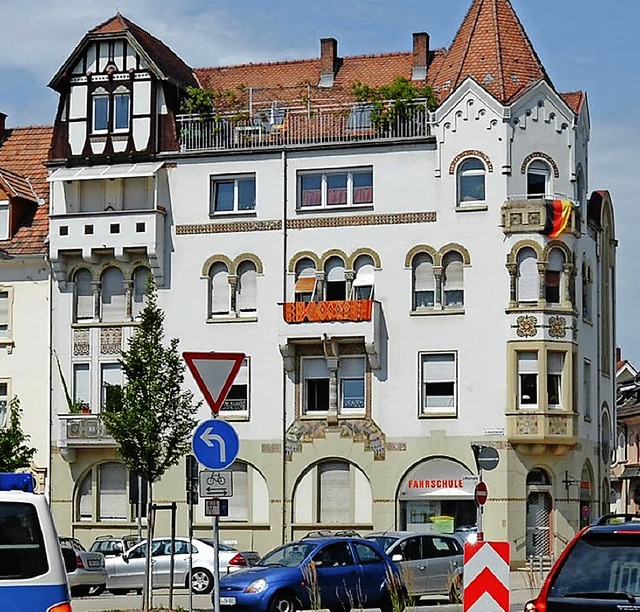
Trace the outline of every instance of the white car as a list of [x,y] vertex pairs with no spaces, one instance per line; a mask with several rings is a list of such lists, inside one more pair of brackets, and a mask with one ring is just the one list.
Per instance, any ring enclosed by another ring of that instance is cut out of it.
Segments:
[[[131,590],[141,591],[144,583],[147,544],[145,540],[133,547],[123,554],[106,559],[107,575],[107,589],[114,594],[124,594]],[[214,549],[212,540],[193,538],[191,542],[192,550],[192,568],[191,588],[194,593],[203,594],[210,593],[214,585]],[[170,569],[172,542],[171,537],[159,537],[152,540],[152,584],[154,588],[167,588],[170,584]],[[255,564],[260,556],[254,551],[241,552],[223,544],[219,544],[219,572],[221,576],[233,571]],[[189,558],[189,538],[177,537],[173,540],[174,560],[173,586],[188,588]]]
[[101,553],[97,552],[87,551],[78,539],[70,537],[60,536],[59,540],[61,548],[67,548],[72,549],[76,557],[76,567],[73,571],[68,573],[68,580],[72,596],[80,597],[88,595],[98,595],[104,591],[106,582],[107,574],[105,567],[105,558]]

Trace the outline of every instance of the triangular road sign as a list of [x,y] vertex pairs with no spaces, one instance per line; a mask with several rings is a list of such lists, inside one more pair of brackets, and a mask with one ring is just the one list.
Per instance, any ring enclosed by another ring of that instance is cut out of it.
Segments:
[[245,358],[245,353],[196,352],[183,352],[183,356],[193,376],[210,407],[213,414],[217,415]]

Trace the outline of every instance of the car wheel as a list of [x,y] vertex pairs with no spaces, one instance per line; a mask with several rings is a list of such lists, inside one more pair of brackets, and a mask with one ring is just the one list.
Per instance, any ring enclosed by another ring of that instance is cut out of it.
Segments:
[[296,612],[300,610],[300,606],[296,598],[292,594],[284,592],[276,593],[269,603],[269,612]]
[[90,590],[90,586],[74,586],[76,587],[71,587],[70,592],[71,590],[71,595],[74,597],[83,597],[88,595]]
[[462,580],[460,576],[457,576],[453,581],[450,588],[449,595],[449,599],[451,603],[462,603]]
[[408,596],[404,593],[400,593],[394,602],[388,590],[383,596],[378,606],[381,610],[381,612],[403,612],[407,604]]
[[89,595],[94,596],[98,596],[104,592],[107,585],[101,584],[90,587],[89,591]]
[[210,572],[203,568],[197,568],[192,570],[191,583],[191,589],[194,594],[209,594],[213,589],[213,578]]
[[128,593],[130,589],[125,589],[119,588],[121,589],[115,588],[109,588],[108,591],[114,595],[124,595]]

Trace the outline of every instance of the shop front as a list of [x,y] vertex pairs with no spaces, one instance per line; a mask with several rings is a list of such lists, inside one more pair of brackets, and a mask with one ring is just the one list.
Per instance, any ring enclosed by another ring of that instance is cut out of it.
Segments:
[[398,494],[399,528],[413,531],[436,531],[450,533],[457,528],[476,525],[476,505],[474,499],[474,490],[479,478],[473,474],[467,467],[456,460],[443,457],[435,457],[423,461],[414,466],[403,478]]

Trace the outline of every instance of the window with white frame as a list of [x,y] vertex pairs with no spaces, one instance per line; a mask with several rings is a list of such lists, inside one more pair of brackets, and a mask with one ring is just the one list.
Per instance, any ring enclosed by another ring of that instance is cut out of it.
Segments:
[[7,289],[0,289],[0,340],[5,340],[11,338],[12,334],[11,325],[11,310],[12,292]]
[[520,303],[537,303],[539,294],[539,277],[537,256],[535,250],[529,247],[526,247],[519,250],[517,257],[517,301]]
[[230,311],[230,286],[228,280],[228,267],[222,262],[215,262],[211,267],[209,271],[209,316],[229,315]]
[[562,299],[561,292],[563,269],[565,261],[565,254],[559,249],[552,249],[549,253],[547,265],[545,272],[545,299],[548,304],[560,304]]
[[109,385],[122,387],[124,382],[122,368],[120,363],[102,363],[100,366],[100,379],[101,401],[101,407],[104,407],[109,393]]
[[537,408],[538,404],[538,354],[534,351],[522,351],[517,353],[518,394],[518,408]]
[[585,420],[591,419],[591,388],[592,384],[591,375],[591,362],[585,359],[583,365],[583,412]]
[[339,361],[339,368],[338,372],[339,382],[339,400],[340,404],[339,408],[341,413],[356,412],[363,412],[365,408],[365,357],[341,357]]
[[9,387],[8,382],[0,382],[0,429],[5,427],[7,422],[8,408],[8,389]]
[[94,133],[107,132],[109,125],[109,96],[104,88],[99,88],[94,92],[92,100],[93,104],[93,123],[92,130]]
[[432,257],[426,253],[418,253],[413,257],[412,264],[413,289],[412,294],[412,300],[413,310],[429,308],[433,308],[435,304],[435,278]]
[[316,172],[299,172],[298,177],[298,209],[366,205],[373,203],[373,168],[364,168],[348,170],[336,170]]
[[421,414],[425,416],[433,415],[442,416],[455,416],[457,408],[457,360],[455,351],[445,353],[420,353],[421,386]]
[[118,132],[128,131],[130,126],[130,116],[131,112],[130,108],[131,98],[129,90],[123,86],[119,86],[115,91],[110,94],[105,88],[101,87],[97,88],[92,95],[92,133],[103,133],[111,131]]
[[565,354],[561,352],[547,352],[547,408],[562,408],[562,396],[563,390],[562,388],[563,378],[564,358]]
[[247,260],[239,264],[237,270],[237,309],[239,314],[248,313],[255,313],[257,309],[257,272],[255,263],[251,261]]
[[463,266],[463,259],[461,254],[455,251],[451,251],[446,253],[443,259],[443,304],[444,308],[460,308],[464,306],[464,289]]
[[130,117],[130,95],[128,91],[125,87],[118,87],[114,93],[113,99],[114,107],[114,131],[125,131],[129,129]]
[[309,357],[304,357],[301,363],[303,387],[303,406],[305,414],[323,413],[329,411],[329,402],[330,372],[325,357],[319,357],[315,358]]
[[245,357],[229,391],[220,409],[221,414],[228,418],[239,417],[248,417],[249,413],[250,391],[250,357]]
[[76,495],[76,520],[98,522],[121,522],[130,520],[131,512],[128,497],[128,472],[123,463],[109,462],[96,465],[84,476],[79,485]]
[[355,276],[352,285],[352,300],[369,300],[373,299],[374,287],[374,263],[372,258],[366,254],[358,257],[354,265]]
[[346,286],[345,265],[342,259],[334,256],[329,258],[325,264],[324,297],[325,301],[344,301],[346,298]]
[[127,315],[126,294],[123,272],[115,266],[111,266],[102,273],[101,280],[101,320],[106,322],[119,321],[124,321]]
[[74,320],[77,322],[83,320],[94,319],[94,296],[92,282],[92,276],[90,271],[86,269],[81,269],[76,272],[74,276]]
[[296,280],[294,288],[294,298],[296,302],[311,302],[314,297],[316,286],[316,272],[314,263],[310,259],[304,258],[297,262],[295,270],[296,274]]
[[256,179],[255,174],[241,174],[243,175],[223,176],[211,176],[211,185],[210,214],[215,215],[215,214],[239,212],[249,212],[254,210],[256,205]]
[[530,199],[543,198],[551,194],[550,181],[551,183],[551,171],[549,165],[541,160],[534,160],[529,165],[527,169],[527,197]]
[[75,363],[73,366],[73,400],[76,405],[90,407],[91,405],[91,380],[90,363]]
[[485,202],[486,198],[485,190],[486,168],[484,162],[478,158],[467,158],[458,166],[457,173],[458,206],[473,205]]

